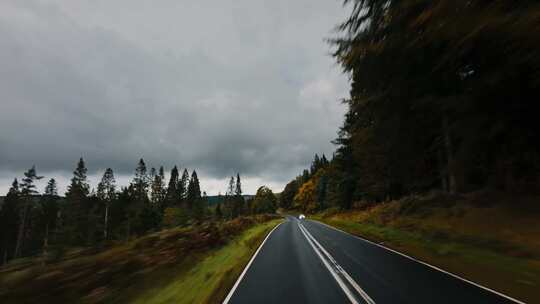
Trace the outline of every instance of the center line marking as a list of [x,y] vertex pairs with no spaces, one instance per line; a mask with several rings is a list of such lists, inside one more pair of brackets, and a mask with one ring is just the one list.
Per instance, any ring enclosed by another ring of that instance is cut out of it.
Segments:
[[[324,248],[309,232],[299,221],[298,223],[300,230],[304,235],[309,243],[336,281],[351,302],[351,303],[358,304],[358,302],[354,294],[341,277],[342,276],[362,298],[366,303],[371,304],[375,304],[375,302],[354,280],[337,262]],[[329,260],[332,264],[330,266]]]

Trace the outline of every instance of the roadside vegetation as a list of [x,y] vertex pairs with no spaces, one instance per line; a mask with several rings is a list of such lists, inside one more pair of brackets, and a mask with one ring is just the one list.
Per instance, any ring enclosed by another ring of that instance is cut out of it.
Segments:
[[280,195],[279,208],[310,214],[315,218],[345,230],[379,242],[521,299],[537,304],[540,284],[540,211],[540,126],[537,122],[536,95],[540,88],[540,40],[536,39],[540,30],[540,6],[534,1],[425,0],[411,1],[344,0],[353,11],[337,28],[335,36],[329,40],[336,60],[351,80],[350,94],[343,102],[347,108],[343,123],[334,142],[337,147],[332,157],[315,155],[310,167],[288,183]]
[[524,208],[516,209],[508,202],[513,199],[500,194],[473,193],[462,196],[450,196],[433,194],[420,197],[409,197],[364,208],[347,211],[331,209],[312,215],[312,218],[348,232],[381,244],[471,280],[529,303],[540,302],[538,291],[540,283],[540,227],[537,223],[540,215],[540,208],[537,197],[522,198],[520,202]]
[[0,269],[0,303],[152,303],[217,303],[222,300],[267,232],[280,222],[278,217],[266,215],[257,216],[241,217],[228,221],[207,222],[196,226],[168,229],[132,240],[128,243],[120,244],[97,253],[93,250],[70,251],[64,258],[53,263],[44,263],[40,257],[16,260]]

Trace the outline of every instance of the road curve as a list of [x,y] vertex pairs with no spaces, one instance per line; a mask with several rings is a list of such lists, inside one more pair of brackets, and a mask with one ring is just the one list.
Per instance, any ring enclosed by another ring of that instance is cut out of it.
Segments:
[[270,234],[253,260],[230,293],[225,302],[234,304],[255,303],[389,303],[494,303],[519,303],[451,276],[369,242],[314,221],[300,220],[290,216]]

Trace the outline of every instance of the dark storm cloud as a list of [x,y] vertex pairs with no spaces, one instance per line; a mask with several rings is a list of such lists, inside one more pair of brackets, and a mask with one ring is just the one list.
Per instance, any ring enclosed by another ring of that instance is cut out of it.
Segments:
[[331,142],[341,121],[343,109],[337,101],[346,95],[346,79],[333,64],[323,39],[329,35],[333,25],[343,19],[345,12],[338,2],[324,0],[286,1],[223,1],[208,3],[200,1],[13,1],[0,2],[0,179],[5,189],[8,175],[36,164],[40,171],[68,176],[78,157],[84,156],[92,172],[112,166],[119,174],[131,174],[138,158],[143,157],[153,166],[164,165],[169,168],[175,164],[200,170],[209,179],[219,179],[237,171],[259,181],[279,184],[291,178],[317,152],[331,153]]

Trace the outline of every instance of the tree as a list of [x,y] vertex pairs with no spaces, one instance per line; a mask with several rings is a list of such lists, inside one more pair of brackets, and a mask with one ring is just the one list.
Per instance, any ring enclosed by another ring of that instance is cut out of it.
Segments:
[[21,212],[19,227],[16,245],[15,247],[14,258],[20,257],[23,246],[24,239],[27,232],[27,221],[29,214],[34,206],[33,195],[37,194],[36,188],[35,181],[44,177],[40,176],[37,176],[35,166],[33,166],[25,173],[20,186],[20,196],[23,204]]
[[285,187],[280,196],[279,203],[280,207],[286,209],[290,209],[293,205],[293,200],[299,188],[297,180],[295,179],[288,183]]
[[165,180],[164,173],[164,169],[162,165],[159,170],[159,173],[154,175],[153,180],[151,186],[151,200],[154,206],[162,206],[164,200],[166,195]]
[[244,212],[244,208],[245,202],[244,198],[242,195],[242,190],[240,176],[238,172],[236,177],[235,194],[235,204],[236,214],[239,215],[243,213]]
[[40,215],[42,222],[41,228],[44,230],[43,243],[43,256],[46,258],[50,241],[50,232],[56,230],[57,220],[58,222],[59,208],[58,201],[59,199],[56,181],[53,177],[48,182],[45,188],[44,193],[40,200],[40,207],[41,213]]
[[100,182],[97,187],[97,196],[100,201],[104,203],[105,207],[104,218],[104,222],[103,235],[105,240],[107,240],[108,236],[109,211],[111,203],[116,199],[116,189],[115,180],[112,168],[107,168]]
[[148,200],[148,196],[149,178],[147,174],[147,170],[146,165],[143,159],[141,158],[135,171],[135,176],[132,182],[134,192],[136,200],[143,202],[145,202]]
[[178,196],[178,190],[177,192],[179,173],[176,165],[172,168],[171,173],[166,194],[166,198],[164,204],[165,205],[161,207],[164,212],[165,208],[179,204],[180,199]]
[[3,265],[10,259],[12,258],[15,251],[15,244],[17,240],[17,233],[20,222],[20,206],[21,202],[19,184],[17,179],[15,178],[5,198],[0,210],[0,252]]
[[70,183],[67,189],[66,196],[65,224],[63,227],[63,237],[65,238],[65,242],[77,245],[84,244],[88,239],[88,216],[90,209],[88,198],[90,187],[87,180],[87,169],[83,158],[80,158]]
[[205,206],[203,201],[201,197],[201,193],[200,186],[197,174],[195,170],[193,170],[188,186],[187,197],[187,202],[188,208],[197,219],[200,219],[203,215]]
[[178,194],[177,195],[181,202],[186,203],[188,186],[189,181],[190,177],[188,172],[187,169],[184,169],[183,173],[178,183],[177,190]]
[[277,205],[277,200],[272,190],[265,186],[261,186],[257,191],[252,204],[253,213],[257,214],[264,213],[275,213]]
[[313,179],[303,184],[298,191],[294,198],[294,206],[301,209],[302,211],[307,212],[315,210],[316,207],[315,202],[315,192],[316,184]]
[[225,194],[225,205],[226,217],[230,219],[234,218],[237,216],[235,203],[235,181],[233,176],[231,176],[229,180],[228,186],[227,190]]

